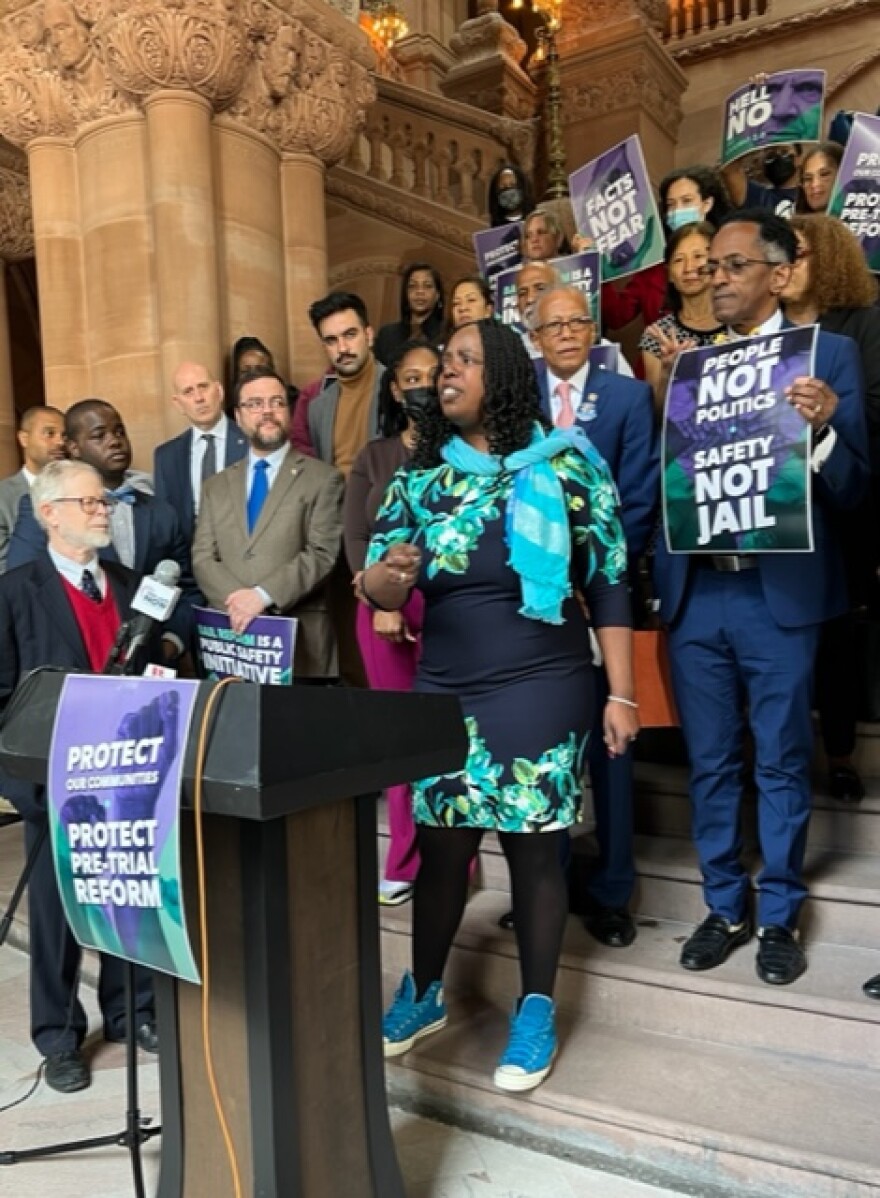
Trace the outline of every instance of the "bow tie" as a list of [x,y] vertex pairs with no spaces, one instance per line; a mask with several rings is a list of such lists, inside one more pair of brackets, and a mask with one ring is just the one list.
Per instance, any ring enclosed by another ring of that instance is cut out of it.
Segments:
[[136,501],[136,494],[135,489],[127,483],[122,485],[114,490],[109,490],[107,493],[110,497],[115,499],[119,502],[134,505]]

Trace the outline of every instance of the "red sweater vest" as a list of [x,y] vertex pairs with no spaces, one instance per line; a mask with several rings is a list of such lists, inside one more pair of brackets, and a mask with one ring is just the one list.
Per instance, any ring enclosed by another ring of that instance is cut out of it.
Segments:
[[61,579],[75,616],[88,655],[90,667],[96,674],[101,672],[113,645],[120,623],[120,616],[108,581],[105,595],[101,602],[97,603],[72,584],[62,574]]

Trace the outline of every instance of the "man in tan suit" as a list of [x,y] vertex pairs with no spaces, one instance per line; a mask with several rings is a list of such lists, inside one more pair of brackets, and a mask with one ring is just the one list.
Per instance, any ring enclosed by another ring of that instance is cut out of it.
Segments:
[[336,644],[322,588],[339,557],[342,529],[341,507],[344,483],[340,472],[325,463],[299,454],[288,442],[289,415],[286,382],[269,367],[246,372],[236,383],[233,395],[235,418],[249,444],[248,456],[205,481],[193,545],[193,569],[199,586],[211,606],[228,614],[233,630],[243,631],[253,618],[263,613],[295,616],[299,621],[294,668],[298,676],[332,676],[338,673]]

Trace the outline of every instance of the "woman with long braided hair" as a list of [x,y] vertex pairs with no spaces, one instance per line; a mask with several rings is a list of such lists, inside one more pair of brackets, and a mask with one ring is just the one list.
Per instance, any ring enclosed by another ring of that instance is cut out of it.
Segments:
[[533,368],[519,336],[485,319],[456,329],[442,355],[438,401],[421,420],[412,461],[394,476],[380,509],[361,582],[363,599],[382,609],[400,608],[415,585],[425,596],[426,612],[416,690],[456,694],[462,703],[470,745],[462,770],[414,783],[413,796],[421,864],[414,891],[412,972],[406,973],[382,1024],[386,1056],[398,1055],[447,1023],[441,976],[466,903],[469,865],[486,830],[496,830],[510,871],[522,989],[512,1013],[509,1042],[494,1074],[495,1084],[508,1091],[529,1091],[547,1076],[556,1052],[554,984],[568,906],[559,842],[579,814],[579,767],[592,716],[588,626],[580,596],[585,600],[605,658],[612,689],[603,724],[609,753],[623,752],[638,728],[632,687],[630,615],[626,581],[626,553],[616,495],[607,466],[580,431],[549,429],[541,418]]

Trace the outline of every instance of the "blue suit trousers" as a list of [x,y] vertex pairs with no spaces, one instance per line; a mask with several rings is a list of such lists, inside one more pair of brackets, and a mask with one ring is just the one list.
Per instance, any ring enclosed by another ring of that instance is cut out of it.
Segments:
[[737,923],[747,916],[749,879],[741,861],[742,838],[740,825],[744,734],[747,720],[754,739],[758,827],[763,866],[758,878],[758,926],[778,925],[794,929],[806,892],[802,874],[811,804],[810,766],[812,754],[811,687],[819,625],[783,629],[772,618],[764,598],[758,569],[722,574],[692,562],[689,589],[669,639],[673,684],[691,763],[692,829],[701,867],[705,901],[710,911]]

